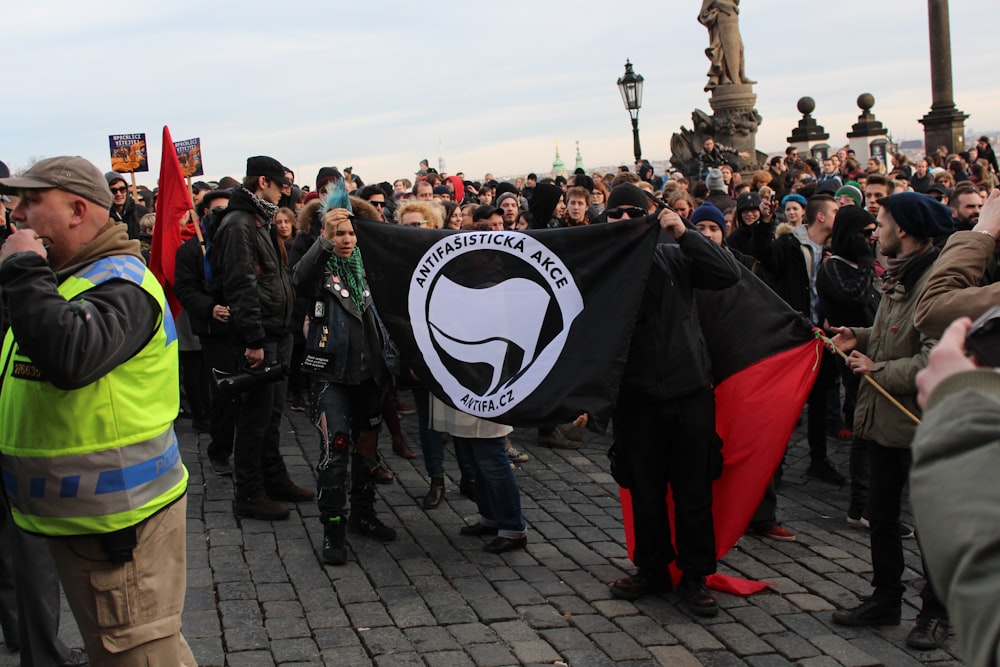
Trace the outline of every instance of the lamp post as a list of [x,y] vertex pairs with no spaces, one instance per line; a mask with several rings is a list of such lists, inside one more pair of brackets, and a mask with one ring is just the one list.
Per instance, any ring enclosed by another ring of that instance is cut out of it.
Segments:
[[616,81],[626,108],[631,118],[634,144],[634,154],[636,163],[641,160],[641,151],[638,126],[638,114],[642,101],[643,77],[634,72],[632,65],[628,59],[625,65],[625,74]]

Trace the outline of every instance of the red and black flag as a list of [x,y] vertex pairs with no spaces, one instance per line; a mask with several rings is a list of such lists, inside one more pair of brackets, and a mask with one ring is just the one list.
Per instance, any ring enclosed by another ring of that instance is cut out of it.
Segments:
[[505,231],[460,231],[405,227],[356,219],[354,224],[377,309],[404,359],[430,391],[463,412],[513,426],[532,426],[570,422],[586,411],[599,429],[606,426],[615,402],[636,314],[649,270],[659,227],[642,220],[561,230]]
[[[808,321],[742,266],[743,278],[736,285],[721,291],[696,291],[697,306],[712,365],[716,405],[716,430],[723,443],[724,465],[722,475],[713,483],[713,513],[717,556],[720,560],[737,542],[748,526],[780,461],[815,380],[823,350]],[[708,585],[713,588],[739,594],[754,593],[768,585],[719,574],[708,577]],[[621,494],[626,537],[630,555],[634,547],[631,502],[628,490],[622,489]],[[672,501],[667,497],[672,517]],[[680,573],[673,571],[675,582]]]
[[[405,227],[356,219],[354,224],[379,313],[403,356],[431,392],[463,412],[519,427],[569,422],[586,410],[596,428],[604,430],[613,409],[638,308],[660,228],[645,219],[566,229],[490,232],[462,232]],[[697,292],[698,308],[714,371],[718,434],[723,439],[724,471],[713,487],[716,541],[719,558],[729,551],[743,533],[779,463],[814,380],[822,350],[808,323],[747,270],[742,281],[727,290]],[[708,581],[713,587],[745,594],[764,586],[716,574]],[[633,544],[630,498],[622,489],[623,515],[630,552]]]

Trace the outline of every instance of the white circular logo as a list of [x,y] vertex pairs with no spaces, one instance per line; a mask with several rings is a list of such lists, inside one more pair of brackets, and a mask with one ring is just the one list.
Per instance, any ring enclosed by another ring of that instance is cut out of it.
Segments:
[[409,280],[408,310],[415,339],[429,370],[456,407],[466,413],[485,418],[499,417],[524,400],[544,381],[560,356],[572,324],[583,308],[583,299],[568,268],[548,247],[526,234],[511,231],[495,232],[477,231],[447,235],[426,251]]

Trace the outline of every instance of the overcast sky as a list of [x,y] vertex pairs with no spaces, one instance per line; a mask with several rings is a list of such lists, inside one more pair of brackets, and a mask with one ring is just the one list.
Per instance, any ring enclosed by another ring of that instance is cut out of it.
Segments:
[[[247,155],[270,154],[295,170],[298,183],[312,183],[319,165],[351,166],[366,182],[411,176],[424,156],[435,166],[442,145],[448,171],[476,179],[488,170],[499,176],[549,171],[556,145],[572,170],[577,140],[587,167],[632,162],[631,125],[615,84],[628,57],[646,82],[639,119],[644,158],[668,159],[670,134],[690,125],[694,108],[711,112],[705,87],[707,32],[697,21],[699,0],[660,0],[656,2],[397,2],[269,2],[211,3],[182,0],[140,3],[46,0],[4,7],[5,103],[0,111],[0,158],[15,170],[37,157],[79,153],[109,170],[108,134],[146,132],[152,173],[139,175],[139,183],[155,185],[163,124],[169,125],[174,140],[201,137],[206,177],[242,176]],[[745,0],[740,14],[748,77],[756,80],[757,108],[764,119],[756,145],[766,152],[780,151],[799,118],[796,101],[806,94],[817,100],[814,115],[831,135],[830,144],[842,143],[859,113],[856,96],[867,91],[877,98],[873,111],[897,140],[922,139],[921,118],[931,105],[927,11],[925,0],[823,3],[798,0]],[[991,34],[1000,22],[1000,2],[963,0],[950,3],[955,104],[969,115],[967,130],[1000,130],[1000,89],[994,73],[1000,49]]]

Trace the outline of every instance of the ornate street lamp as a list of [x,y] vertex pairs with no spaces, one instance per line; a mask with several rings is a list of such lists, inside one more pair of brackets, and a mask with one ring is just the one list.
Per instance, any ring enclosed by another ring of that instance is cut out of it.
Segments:
[[638,113],[642,104],[643,77],[634,72],[632,65],[628,59],[625,65],[625,74],[616,81],[626,108],[631,118],[633,133],[635,162],[641,161],[641,151],[638,126]]

